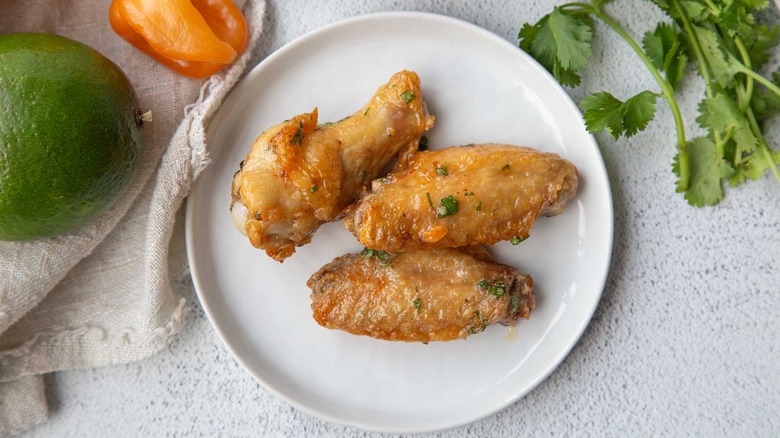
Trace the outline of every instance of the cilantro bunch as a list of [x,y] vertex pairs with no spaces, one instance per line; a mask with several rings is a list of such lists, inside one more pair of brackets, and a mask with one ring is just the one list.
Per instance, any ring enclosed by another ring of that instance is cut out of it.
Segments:
[[[607,130],[616,141],[620,136],[630,137],[644,129],[654,117],[657,98],[661,97],[668,102],[676,125],[677,151],[672,168],[678,177],[677,189],[694,206],[715,205],[722,199],[724,183],[735,186],[749,179],[759,179],[769,170],[780,184],[780,152],[772,149],[763,134],[764,122],[780,111],[780,72],[775,72],[770,80],[757,72],[769,62],[770,52],[780,41],[780,28],[758,24],[755,12],[767,8],[769,0],[652,0],[670,19],[644,35],[641,47],[624,28],[604,11],[603,6],[611,0],[595,0],[562,4],[533,24],[526,23],[519,31],[519,46],[547,68],[561,84],[572,87],[580,85],[580,72],[586,67],[591,53],[595,19],[599,19],[625,40],[652,74],[660,88],[660,92],[645,90],[623,101],[607,92],[594,93],[580,102],[587,129],[593,133]],[[674,95],[690,61],[706,84],[706,94],[699,106],[697,121],[706,131],[708,135],[687,139],[682,114]]]

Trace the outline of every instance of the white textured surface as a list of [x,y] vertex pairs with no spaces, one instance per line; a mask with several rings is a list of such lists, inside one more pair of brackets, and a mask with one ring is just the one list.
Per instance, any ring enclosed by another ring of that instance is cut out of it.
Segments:
[[[670,170],[674,149],[674,127],[669,110],[661,100],[656,120],[645,132],[629,140],[615,143],[605,135],[597,135],[610,176],[615,206],[615,243],[611,270],[602,301],[591,324],[573,351],[551,376],[527,396],[495,416],[439,434],[449,436],[512,436],[567,435],[780,436],[780,275],[780,185],[769,177],[729,192],[717,208],[693,209],[674,190],[674,177]],[[48,377],[53,414],[48,422],[29,432],[29,436],[375,436],[367,432],[329,424],[295,410],[265,390],[237,365],[215,335],[190,291],[184,291],[192,311],[178,340],[165,351],[145,361],[117,367],[64,372]],[[409,9],[441,13],[475,23],[514,43],[521,23],[534,21],[552,8],[549,2],[484,1],[474,2],[419,1],[368,1],[310,2],[291,0],[269,2],[264,41],[256,54],[262,57],[305,32],[349,16],[380,11]],[[600,26],[594,57],[581,89],[569,90],[576,101],[587,93],[607,89],[622,98],[645,88],[656,89],[649,75],[624,45]],[[619,2],[608,9],[639,35],[663,17],[647,2]],[[697,130],[692,115],[703,91],[698,80],[685,81],[681,100],[689,132]],[[771,126],[771,141],[777,145],[780,122]]]

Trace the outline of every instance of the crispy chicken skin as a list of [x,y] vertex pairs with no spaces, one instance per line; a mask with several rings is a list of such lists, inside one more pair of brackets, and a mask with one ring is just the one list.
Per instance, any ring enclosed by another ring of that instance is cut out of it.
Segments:
[[482,243],[491,244],[516,237],[523,239],[529,236],[534,220],[540,215],[553,215],[561,212],[567,201],[577,191],[578,175],[574,164],[552,153],[545,153],[526,147],[497,144],[481,144],[418,152],[413,155],[405,167],[374,183],[372,191],[351,208],[343,224],[367,248],[379,248],[389,251],[403,251],[428,247],[456,247]]
[[317,108],[268,129],[257,138],[233,179],[231,211],[234,222],[241,232],[247,235],[254,246],[263,249],[278,262],[294,253],[295,247],[309,243],[313,233],[321,224],[339,218],[346,207],[353,203],[368,182],[376,178],[387,163],[398,154],[408,155],[414,151],[422,134],[434,124],[434,118],[428,114],[423,102],[417,73],[402,70],[380,87],[366,105],[351,116],[336,123],[318,126]]
[[535,305],[532,279],[509,266],[496,263],[481,245],[461,248],[431,248],[400,253],[366,250],[361,253],[341,256],[323,267],[308,280],[307,284],[312,290],[311,298],[314,319],[324,327],[386,340],[414,342],[445,341],[463,338],[482,331],[491,324],[515,325],[519,318],[528,318]]

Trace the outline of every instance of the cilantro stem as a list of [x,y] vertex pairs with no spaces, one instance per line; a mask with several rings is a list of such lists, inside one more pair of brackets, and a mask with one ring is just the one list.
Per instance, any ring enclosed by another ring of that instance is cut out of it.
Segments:
[[653,76],[661,88],[663,96],[669,105],[675,122],[677,137],[677,141],[679,172],[678,190],[682,191],[688,188],[690,167],[687,150],[687,143],[684,124],[681,111],[674,95],[674,90],[667,80],[663,77],[659,71],[636,41],[616,22],[602,11],[598,6],[585,3],[576,2],[567,4],[560,7],[578,7],[594,15],[600,19],[624,39],[639,57]]
[[[714,94],[712,87],[712,77],[710,73],[711,68],[705,56],[696,32],[685,10],[681,5],[679,0],[671,0],[680,17],[685,31],[688,35],[695,54],[701,66],[700,71],[705,83],[705,92],[708,98],[712,98]],[[713,131],[717,156],[722,158],[724,155],[724,148],[725,142],[718,131]]]
[[[754,79],[750,76],[746,76],[745,91],[745,99],[740,104],[740,111],[746,112],[750,109],[749,105],[752,98],[754,83]],[[736,46],[745,65],[748,69],[752,70],[752,63],[749,55],[740,37],[736,36],[734,40]]]
[[744,66],[742,63],[736,62],[733,66],[741,73],[743,73],[749,77],[762,84],[776,95],[780,96],[780,89],[774,84],[770,81],[754,71]]
[[[749,54],[741,38],[738,35],[734,37],[734,43],[739,53],[742,62],[732,58],[735,67],[746,75],[744,86],[736,86],[739,109],[746,115],[752,132],[758,140],[760,149],[768,163],[772,163],[770,168],[776,180],[780,183],[780,171],[772,153],[770,153],[769,148],[756,119],[753,111],[750,106],[754,85],[754,76],[746,72],[752,73],[763,79],[765,79],[753,71],[752,64]],[[735,164],[739,164],[742,160],[742,152],[738,143],[735,148],[734,161]],[[767,81],[770,85],[775,86],[771,81]],[[734,58],[733,54],[728,55]],[[773,90],[777,95],[777,91]]]

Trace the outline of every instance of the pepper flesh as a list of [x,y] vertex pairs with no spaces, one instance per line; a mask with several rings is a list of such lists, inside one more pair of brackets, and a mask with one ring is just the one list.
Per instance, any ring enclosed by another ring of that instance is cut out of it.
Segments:
[[169,0],[165,2],[154,0],[114,0],[109,10],[109,21],[118,35],[162,64],[186,76],[198,78],[209,76],[235,60],[238,55],[245,49],[247,42],[247,26],[241,11],[229,0]]

